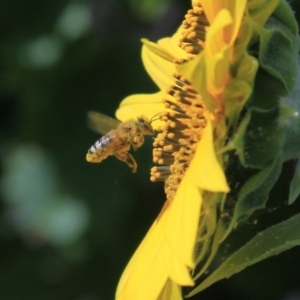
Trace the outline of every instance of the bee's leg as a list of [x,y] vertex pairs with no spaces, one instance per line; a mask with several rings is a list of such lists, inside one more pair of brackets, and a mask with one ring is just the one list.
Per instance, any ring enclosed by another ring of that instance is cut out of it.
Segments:
[[132,145],[135,151],[140,147],[143,145],[144,141],[144,136],[142,135],[137,135],[133,138]]
[[137,162],[136,164],[135,160],[131,154],[126,151],[117,151],[119,152],[115,152],[115,156],[120,160],[125,162],[132,168],[132,172],[136,172],[137,170]]

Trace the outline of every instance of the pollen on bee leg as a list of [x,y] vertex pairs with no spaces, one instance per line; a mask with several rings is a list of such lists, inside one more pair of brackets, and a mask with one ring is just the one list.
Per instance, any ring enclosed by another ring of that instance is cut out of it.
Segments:
[[129,165],[128,166],[132,168],[132,172],[135,173],[137,170],[137,164],[135,160],[131,154],[127,152],[122,149],[120,150],[115,152],[115,156],[120,160],[125,162]]

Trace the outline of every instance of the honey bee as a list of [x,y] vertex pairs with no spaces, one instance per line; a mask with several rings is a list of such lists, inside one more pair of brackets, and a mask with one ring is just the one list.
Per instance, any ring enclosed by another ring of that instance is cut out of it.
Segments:
[[129,152],[131,145],[135,151],[144,144],[144,135],[153,135],[154,131],[150,120],[144,116],[140,116],[136,119],[132,118],[124,122],[120,122],[103,114],[91,111],[92,112],[88,112],[88,122],[90,127],[95,131],[104,135],[91,146],[86,155],[86,161],[94,163],[99,163],[109,156],[116,156],[119,160],[123,161],[129,165],[133,172],[136,172],[137,168],[137,164],[132,155]]

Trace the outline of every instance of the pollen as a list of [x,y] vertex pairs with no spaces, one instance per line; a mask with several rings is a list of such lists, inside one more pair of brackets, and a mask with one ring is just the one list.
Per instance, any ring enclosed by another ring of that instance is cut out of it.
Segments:
[[[185,19],[182,24],[183,29],[181,38],[179,41],[179,47],[186,51],[186,53],[190,54],[192,59],[195,55],[199,54],[204,47],[205,43],[205,38],[207,29],[210,25],[204,12],[199,2],[200,1],[193,1],[192,5],[192,9],[188,10],[187,14],[185,15]],[[180,63],[186,62],[185,61],[180,59],[175,62]]]
[[195,153],[197,144],[201,138],[203,130],[206,126],[207,120],[212,118],[212,115],[204,104],[201,96],[193,88],[188,80],[178,75],[174,75],[174,84],[167,90],[168,98],[163,100],[166,110],[160,114],[160,118],[164,123],[154,141],[153,158],[154,163],[158,165],[151,169],[151,181],[165,181],[165,190],[168,200],[172,201],[185,172],[189,165]]

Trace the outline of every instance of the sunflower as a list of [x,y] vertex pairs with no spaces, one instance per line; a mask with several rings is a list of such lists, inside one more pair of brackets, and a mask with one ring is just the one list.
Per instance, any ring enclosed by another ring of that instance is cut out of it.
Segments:
[[192,9],[188,11],[182,24],[173,36],[161,39],[156,44],[143,38],[142,57],[146,70],[160,89],[156,94],[132,95],[123,100],[116,113],[117,119],[124,120],[142,113],[150,118],[158,113],[160,121],[152,124],[158,132],[153,145],[153,161],[158,166],[152,167],[150,177],[152,181],[164,181],[166,197],[166,201],[160,213],[128,264],[120,280],[116,294],[118,300],[131,300],[182,299],[181,286],[193,286],[195,282],[192,272],[207,252],[209,245],[206,241],[216,232],[218,212],[230,190],[225,174],[228,163],[228,151],[233,149],[228,142],[230,131],[241,122],[244,110],[252,94],[256,74],[259,67],[259,58],[248,50],[254,48],[264,32],[264,24],[279,4],[279,0],[217,0],[192,0]]

